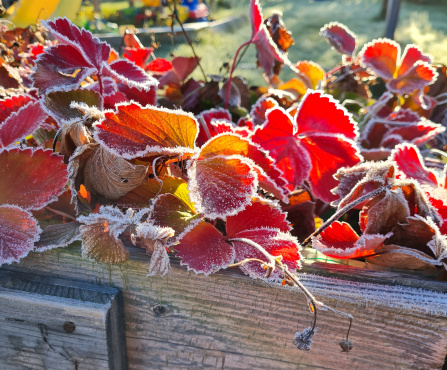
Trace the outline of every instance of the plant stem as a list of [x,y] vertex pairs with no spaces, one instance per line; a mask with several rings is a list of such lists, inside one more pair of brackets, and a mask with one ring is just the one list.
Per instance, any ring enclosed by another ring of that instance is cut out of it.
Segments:
[[230,94],[232,77],[234,71],[237,64],[237,62],[238,56],[242,48],[251,44],[253,42],[250,40],[240,45],[235,54],[230,72],[229,78],[227,82],[227,87],[225,101],[225,102],[224,106],[226,110],[228,107],[228,103]]
[[200,59],[196,53],[195,49],[192,43],[183,26],[183,24],[179,18],[177,8],[176,1],[174,1],[173,4],[174,8],[173,13],[176,20],[181,28],[182,32],[184,35],[188,43],[191,48],[198,65],[202,73],[204,80],[205,83],[207,83],[207,77],[205,72],[204,71],[200,62]]
[[303,241],[303,245],[308,244],[311,240],[311,238],[318,235],[327,228],[335,221],[347,212],[359,204],[393,187],[390,185],[386,185],[388,186],[383,186],[367,194],[366,194],[350,203],[345,206],[339,210],[326,221],[316,230]]

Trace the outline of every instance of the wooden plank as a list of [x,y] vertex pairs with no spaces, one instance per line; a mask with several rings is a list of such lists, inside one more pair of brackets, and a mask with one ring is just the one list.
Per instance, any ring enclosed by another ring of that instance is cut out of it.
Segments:
[[122,295],[118,289],[111,287],[94,285],[24,273],[19,271],[0,270],[0,369],[22,369],[121,369],[126,368],[125,348],[122,307]]
[[303,269],[307,273],[299,274],[305,285],[327,304],[354,315],[355,319],[350,336],[355,345],[351,353],[341,353],[338,343],[344,336],[347,328],[347,320],[328,312],[320,312],[318,328],[310,352],[299,351],[293,344],[294,333],[310,325],[312,317],[308,310],[304,296],[298,290],[270,285],[243,275],[236,269],[219,273],[209,277],[188,272],[175,261],[169,274],[164,277],[147,277],[148,256],[139,250],[132,250],[130,261],[120,266],[107,266],[82,259],[78,250],[73,248],[30,255],[18,265],[4,267],[3,270],[18,270],[43,275],[53,275],[106,285],[111,284],[123,289],[126,321],[125,325],[128,365],[132,369],[213,368],[246,369],[288,369],[309,366],[319,368],[341,369],[352,368],[441,368],[447,353],[447,284],[420,277],[416,279],[409,275],[316,263]]

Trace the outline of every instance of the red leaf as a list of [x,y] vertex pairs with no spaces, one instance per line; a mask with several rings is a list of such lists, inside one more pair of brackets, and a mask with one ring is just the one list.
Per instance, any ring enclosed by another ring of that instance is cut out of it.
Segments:
[[259,143],[264,149],[268,150],[276,162],[278,169],[282,171],[286,179],[292,187],[300,186],[307,177],[311,169],[311,164],[309,155],[299,140],[295,137],[296,127],[291,117],[281,108],[278,108],[268,111],[267,120],[263,126],[257,128],[251,138],[255,143]]
[[137,104],[117,104],[115,112],[105,112],[105,120],[95,125],[97,140],[106,146],[114,153],[128,159],[160,154],[176,154],[193,153],[195,141],[198,129],[198,124],[194,117],[189,113],[161,108],[149,107],[144,108]]
[[17,95],[1,100],[0,103],[0,124],[6,120],[12,113],[16,112],[31,101],[34,100],[28,95]]
[[396,77],[398,78],[393,79],[387,83],[388,90],[401,94],[409,94],[416,90],[419,90],[435,81],[438,75],[435,68],[430,64],[426,62],[418,61],[403,75]]
[[47,49],[46,53],[39,55],[37,59],[35,73],[32,75],[34,87],[38,88],[40,95],[50,90],[54,91],[71,89],[79,87],[82,81],[89,76],[97,72],[97,70],[90,62],[85,59],[83,54],[75,48],[69,45],[59,45]]
[[[392,129],[387,132],[384,136],[380,146],[387,148],[392,148],[396,145],[403,142],[408,142],[413,144],[418,147],[422,145],[433,138],[440,133],[444,132],[445,129],[442,125],[434,123],[430,121],[424,119],[419,123],[415,124],[406,126],[399,126]],[[393,138],[398,138],[398,142],[393,142]]]
[[387,39],[378,39],[366,44],[365,45],[359,54],[361,57],[361,63],[366,67],[370,68],[377,75],[387,80],[392,79],[397,67],[397,61],[400,55],[400,46],[395,41]]
[[35,150],[29,149],[22,150],[18,149],[0,151],[0,186],[0,204],[13,204],[21,207],[26,210],[39,209],[43,207],[50,202],[61,193],[67,182],[67,171],[62,157],[53,155],[51,150],[45,150],[39,149]]
[[84,29],[81,30],[66,18],[60,18],[53,21],[43,21],[42,24],[59,40],[60,44],[65,44],[77,49],[84,59],[99,72],[101,71],[103,62],[108,60],[111,49],[109,45],[105,42],[101,42],[98,38],[93,36],[91,32]]
[[153,48],[139,48],[123,47],[123,56],[127,59],[132,62],[137,66],[141,68],[145,68],[144,67],[151,54],[153,50]]
[[327,95],[320,91],[309,90],[303,98],[301,104],[295,117],[298,127],[298,134],[308,135],[314,133],[330,133],[343,135],[348,138],[355,140],[358,135],[357,125],[345,108],[341,106],[333,99],[331,95]]
[[150,105],[157,105],[156,86],[144,87],[143,89],[139,89],[135,87],[130,87],[127,85],[122,83],[118,83],[118,94],[124,94],[124,100],[137,102],[143,106]]
[[423,184],[427,184],[433,186],[437,186],[438,182],[437,178],[434,172],[430,170],[425,166],[421,155],[417,147],[411,144],[406,144],[406,143],[397,146],[393,151],[391,155],[391,159],[397,163],[399,170],[403,172],[407,177],[412,178],[417,180]]
[[182,258],[181,265],[187,265],[188,269],[198,273],[202,273],[208,275],[226,267],[234,261],[235,256],[233,246],[225,241],[222,235],[218,230],[208,223],[202,221],[181,239],[180,243],[174,247],[178,252],[178,256]]
[[183,83],[186,79],[195,69],[198,65],[198,62],[195,57],[175,57],[172,61],[172,70],[166,73],[160,80],[160,88],[167,84],[174,84],[179,85]]
[[0,147],[6,147],[11,144],[22,139],[31,134],[42,124],[48,116],[42,109],[39,103],[31,101],[17,111],[12,113],[9,117],[0,124]]
[[258,173],[259,185],[266,190],[272,193],[280,199],[287,203],[287,199],[288,191],[286,187],[287,183],[286,179],[282,177],[282,172],[275,167],[273,159],[269,156],[267,152],[262,149],[257,145],[246,139],[233,134],[224,134],[215,137],[204,145],[199,156],[203,157],[239,155],[252,160],[254,165],[260,167]]
[[34,248],[34,244],[39,238],[40,229],[36,221],[30,212],[26,211],[15,205],[0,205],[0,266],[4,264],[11,264],[12,262],[16,262],[23,258]]
[[322,135],[314,135],[306,137],[301,140],[303,146],[307,151],[311,160],[311,169],[308,178],[313,194],[317,197],[325,202],[330,202],[339,198],[331,193],[331,189],[337,186],[337,182],[333,177],[337,170],[343,167],[350,167],[360,162],[362,158],[358,149],[355,143],[341,136],[329,135],[320,134]]
[[171,62],[165,59],[161,58],[156,58],[156,59],[152,61],[145,66],[145,70],[148,71],[152,72],[155,74],[163,74],[171,70],[173,67]]
[[332,22],[322,27],[319,34],[326,38],[330,45],[337,51],[342,54],[345,54],[351,57],[356,47],[356,38],[355,34],[351,31],[344,25],[340,23],[336,22]]
[[228,237],[237,237],[238,233],[247,230],[265,228],[277,229],[282,232],[288,232],[291,228],[286,218],[286,213],[282,212],[280,208],[274,203],[266,201],[267,200],[257,198],[253,203],[237,214],[227,218],[226,228]]
[[262,125],[265,121],[266,119],[266,114],[268,110],[279,107],[279,105],[273,98],[267,97],[262,97],[254,104],[250,112],[250,116],[253,120],[253,122],[254,126],[258,126]]
[[312,240],[313,247],[329,257],[345,259],[346,258],[357,258],[372,255],[383,243],[390,235],[382,235],[378,234],[372,235],[364,235],[360,238],[348,223],[335,221],[326,230],[322,231],[320,235]]
[[259,3],[259,0],[251,0],[250,5],[250,17],[252,29],[252,38],[253,38],[260,28],[263,23],[264,19],[263,19],[261,7]]
[[112,62],[113,63],[105,65],[104,73],[110,76],[127,85],[132,88],[136,88],[140,90],[149,88],[152,86],[157,86],[158,84],[157,80],[150,76],[141,68],[129,61],[124,59],[123,59]]
[[210,219],[222,218],[236,214],[243,209],[251,202],[251,197],[255,196],[258,183],[256,175],[251,166],[250,161],[241,156],[213,156],[211,157],[192,161],[188,170],[188,176],[189,180],[188,187],[190,194],[191,200],[195,205],[198,212],[203,213]]
[[225,109],[219,108],[221,109],[215,109],[207,110],[202,112],[198,115],[196,117],[199,123],[200,127],[199,133],[196,142],[196,146],[201,146],[207,141],[223,131],[218,131],[217,127],[210,123],[214,120],[223,120],[231,122],[231,115],[229,111]]
[[422,53],[422,52],[418,46],[413,44],[408,44],[403,53],[401,63],[400,61],[400,66],[398,70],[398,76],[401,76],[408,72],[418,61],[423,61],[431,64],[431,58],[427,55]]

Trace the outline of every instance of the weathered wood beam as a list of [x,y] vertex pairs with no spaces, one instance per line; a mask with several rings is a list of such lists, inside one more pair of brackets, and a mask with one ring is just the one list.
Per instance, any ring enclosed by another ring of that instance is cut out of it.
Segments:
[[338,343],[345,335],[348,324],[346,319],[327,312],[319,312],[318,328],[310,352],[299,351],[293,343],[294,333],[308,327],[313,321],[304,297],[299,291],[289,287],[283,288],[247,277],[234,268],[208,277],[188,272],[175,261],[169,274],[164,277],[147,277],[148,256],[142,251],[133,249],[130,261],[120,266],[109,266],[82,259],[78,249],[69,249],[31,254],[18,265],[4,267],[3,270],[29,272],[37,275],[62,277],[107,286],[111,284],[123,290],[128,367],[133,369],[192,368],[288,369],[306,366],[335,369],[358,368],[441,368],[447,353],[447,284],[421,277],[415,278],[411,275],[316,263],[304,268],[300,276],[304,284],[328,305],[352,314],[355,318],[350,337],[355,346],[350,353],[342,353]]

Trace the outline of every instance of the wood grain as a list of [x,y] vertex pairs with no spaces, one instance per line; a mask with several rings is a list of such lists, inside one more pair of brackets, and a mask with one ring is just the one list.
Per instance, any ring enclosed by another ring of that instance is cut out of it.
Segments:
[[114,287],[100,286],[24,273],[19,271],[9,271],[1,269],[0,274],[0,369],[22,369],[126,369],[125,347],[122,313],[122,294]]
[[168,275],[164,277],[147,277],[148,256],[136,249],[131,251],[131,260],[120,266],[109,266],[82,259],[77,248],[31,254],[18,265],[3,267],[5,271],[20,271],[45,276],[63,277],[106,286],[110,284],[123,289],[127,354],[129,369],[227,368],[232,369],[292,369],[304,367],[335,369],[442,368],[447,352],[447,284],[422,277],[319,263],[304,267],[301,279],[315,295],[329,305],[352,314],[355,318],[350,337],[355,346],[350,353],[342,353],[338,343],[345,335],[348,325],[347,320],[328,312],[319,312],[318,329],[309,352],[299,351],[293,343],[294,334],[310,325],[312,317],[308,311],[305,298],[299,291],[291,288],[283,288],[250,278],[233,269],[207,277],[189,272],[175,260]]

